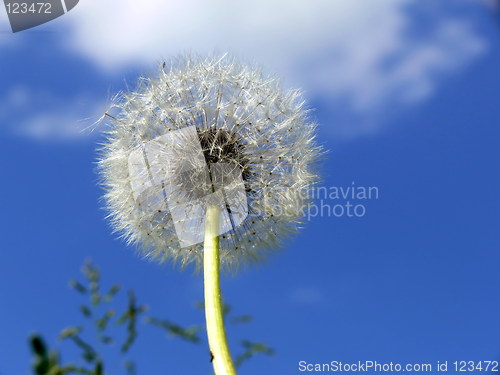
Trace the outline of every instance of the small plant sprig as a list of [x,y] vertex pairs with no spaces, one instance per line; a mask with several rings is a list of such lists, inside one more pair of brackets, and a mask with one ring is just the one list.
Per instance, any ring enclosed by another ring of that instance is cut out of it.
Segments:
[[[59,335],[59,339],[65,342],[72,342],[79,350],[83,362],[64,364],[58,351],[49,348],[44,339],[39,334],[32,335],[29,340],[33,358],[32,371],[33,375],[67,375],[74,374],[97,375],[105,375],[106,363],[104,352],[102,345],[113,348],[118,347],[123,359],[123,366],[126,375],[137,375],[137,363],[128,356],[138,337],[141,324],[157,328],[166,333],[170,337],[177,338],[193,344],[203,344],[199,335],[203,330],[203,325],[192,325],[185,327],[168,319],[160,318],[149,315],[147,305],[137,303],[137,298],[133,291],[127,292],[127,302],[125,307],[119,315],[119,303],[116,299],[122,289],[119,284],[114,284],[103,294],[101,284],[101,274],[99,268],[90,261],[86,261],[82,267],[83,281],[71,280],[70,287],[81,295],[86,297],[87,301],[79,306],[79,310],[84,320],[83,324],[64,328]],[[257,354],[271,355],[275,352],[265,344],[256,344],[244,339],[241,343],[243,351],[236,359],[235,363],[236,367]],[[252,321],[251,315],[243,315],[227,317],[231,309],[229,305],[223,305],[225,319],[229,319],[233,324],[248,323]],[[198,308],[204,309],[204,302],[194,304]],[[114,329],[120,327],[124,328],[118,332]],[[93,330],[94,335],[88,333]]]

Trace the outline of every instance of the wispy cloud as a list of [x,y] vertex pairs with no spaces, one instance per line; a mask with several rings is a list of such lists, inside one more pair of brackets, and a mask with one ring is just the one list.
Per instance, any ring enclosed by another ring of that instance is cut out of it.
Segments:
[[30,89],[21,86],[17,86],[8,91],[0,100],[0,129],[16,135],[23,136],[38,140],[55,142],[82,139],[92,134],[92,124],[104,113],[105,107],[90,99],[83,97],[68,100],[67,98],[56,96],[50,92]]
[[[387,114],[420,102],[432,95],[442,78],[465,67],[487,49],[486,43],[475,30],[473,22],[447,13],[440,6],[419,0],[381,0],[377,1],[353,0],[305,0],[235,2],[231,0],[195,0],[181,1],[150,0],[147,5],[133,0],[110,0],[105,2],[82,2],[78,10],[66,19],[72,31],[70,48],[88,57],[102,68],[114,70],[137,64],[149,66],[163,56],[170,56],[188,50],[203,52],[215,50],[232,52],[247,57],[252,57],[288,79],[287,84],[304,87],[311,96],[319,96],[330,101],[340,109],[349,121],[331,128],[338,134],[357,135],[381,128],[380,114]],[[418,30],[419,22],[415,16],[414,8],[425,16],[425,30]],[[357,119],[357,126],[352,126],[351,115]]]
[[[58,30],[65,24],[68,32],[58,39],[71,51],[84,57],[113,76],[132,67],[156,69],[154,63],[183,51],[205,52],[228,51],[246,58],[251,58],[286,79],[285,85],[303,87],[310,98],[321,100],[332,112],[333,124],[328,126],[332,135],[350,137],[379,132],[386,124],[387,118],[429,98],[448,77],[461,71],[486,51],[488,42],[477,32],[474,19],[446,11],[454,2],[435,3],[431,1],[411,0],[290,0],[239,2],[228,0],[151,0],[146,3],[133,0],[109,0],[103,1],[83,1],[57,23]],[[39,115],[30,118],[19,128],[31,135],[52,134],[59,128],[68,139],[74,131],[66,125],[78,112],[81,118],[95,115],[82,112],[77,100],[68,101],[53,98],[57,105],[49,106]],[[470,0],[466,6],[485,6],[482,1]]]

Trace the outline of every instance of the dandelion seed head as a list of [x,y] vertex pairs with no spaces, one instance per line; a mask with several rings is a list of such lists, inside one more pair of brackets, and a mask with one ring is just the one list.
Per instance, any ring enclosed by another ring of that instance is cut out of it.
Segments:
[[206,58],[187,56],[180,57],[169,65],[163,63],[155,77],[142,77],[135,90],[119,94],[113,106],[118,110],[118,115],[107,118],[110,126],[101,149],[99,167],[105,192],[105,201],[112,227],[130,243],[136,245],[144,256],[161,261],[170,260],[183,266],[190,264],[200,267],[203,262],[203,238],[207,205],[218,205],[221,211],[219,236],[221,265],[227,270],[252,260],[261,260],[269,250],[278,248],[285,237],[296,231],[302,222],[309,189],[318,179],[314,166],[321,151],[315,140],[315,124],[308,119],[308,111],[298,90],[283,90],[277,78],[265,75],[258,69],[240,63],[227,55]]

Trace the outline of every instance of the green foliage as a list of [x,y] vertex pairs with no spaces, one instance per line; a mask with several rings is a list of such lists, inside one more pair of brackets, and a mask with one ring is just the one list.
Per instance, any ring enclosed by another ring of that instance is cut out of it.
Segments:
[[245,340],[243,340],[241,344],[245,350],[242,354],[238,355],[235,360],[235,366],[238,368],[246,361],[250,359],[257,354],[274,355],[274,350],[265,344],[261,343],[256,343]]
[[[133,360],[126,358],[139,335],[139,327],[140,323],[159,329],[171,337],[177,338],[193,344],[199,344],[204,343],[199,334],[204,330],[204,326],[194,325],[185,327],[170,320],[146,315],[148,307],[137,302],[136,294],[132,291],[128,291],[126,305],[123,310],[119,308],[119,302],[115,299],[120,295],[121,285],[115,284],[104,293],[102,291],[100,270],[90,261],[86,261],[82,269],[84,281],[71,280],[69,284],[76,292],[88,300],[79,306],[79,310],[84,320],[84,324],[68,327],[62,330],[58,337],[63,342],[71,342],[79,351],[81,358],[81,364],[63,364],[60,355],[57,351],[49,349],[41,336],[37,335],[30,336],[30,345],[33,357],[32,375],[65,375],[69,374],[106,375],[102,347],[114,348],[114,344],[118,343],[119,349],[123,358],[124,374],[129,375],[137,375],[137,366]],[[257,354],[272,355],[275,351],[266,345],[245,340],[241,342],[243,352],[236,357],[235,363],[237,367]],[[231,315],[232,308],[228,305],[224,305],[224,318],[233,324],[249,323],[253,318],[249,315]],[[204,309],[204,303],[200,302],[195,305],[200,309]],[[88,333],[89,329],[93,335]]]
[[240,315],[231,318],[231,323],[234,324],[244,323],[248,323],[252,322],[253,318],[251,315]]
[[146,322],[160,328],[166,331],[169,335],[178,337],[190,342],[195,343],[200,343],[200,338],[198,334],[203,328],[199,326],[193,326],[186,328],[181,327],[178,324],[172,323],[167,320],[163,320],[151,317],[147,317]]
[[91,374],[96,375],[100,373],[96,372],[92,372],[82,368],[72,365],[67,365],[63,366],[60,361],[60,357],[58,353],[54,351],[50,351],[47,347],[43,339],[38,335],[33,335],[30,339],[30,344],[33,355],[33,373],[36,375],[55,375],[78,374]]
[[117,322],[121,325],[126,324],[127,332],[127,337],[124,343],[121,348],[121,353],[126,353],[130,348],[134,342],[138,335],[137,328],[137,318],[143,313],[147,310],[146,306],[138,306],[136,303],[136,298],[134,292],[129,291],[128,296],[129,300],[127,309]]

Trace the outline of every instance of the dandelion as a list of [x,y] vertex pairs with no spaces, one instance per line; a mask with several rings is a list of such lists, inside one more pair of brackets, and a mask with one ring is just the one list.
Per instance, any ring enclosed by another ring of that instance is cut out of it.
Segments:
[[243,263],[260,260],[270,249],[276,249],[287,235],[296,231],[303,219],[303,211],[311,185],[318,179],[313,166],[321,151],[315,141],[315,124],[308,119],[308,112],[298,90],[282,90],[278,80],[226,56],[203,58],[189,56],[180,58],[168,65],[162,63],[157,76],[141,78],[135,91],[119,94],[114,105],[118,111],[117,116],[110,116],[111,125],[104,143],[99,164],[105,191],[105,200],[113,228],[130,243],[138,245],[144,256],[161,261],[169,260],[182,266],[192,264],[205,270],[205,301],[210,349],[214,356],[214,367],[218,375],[235,373],[226,343],[221,312],[219,278],[220,268],[233,270]]

